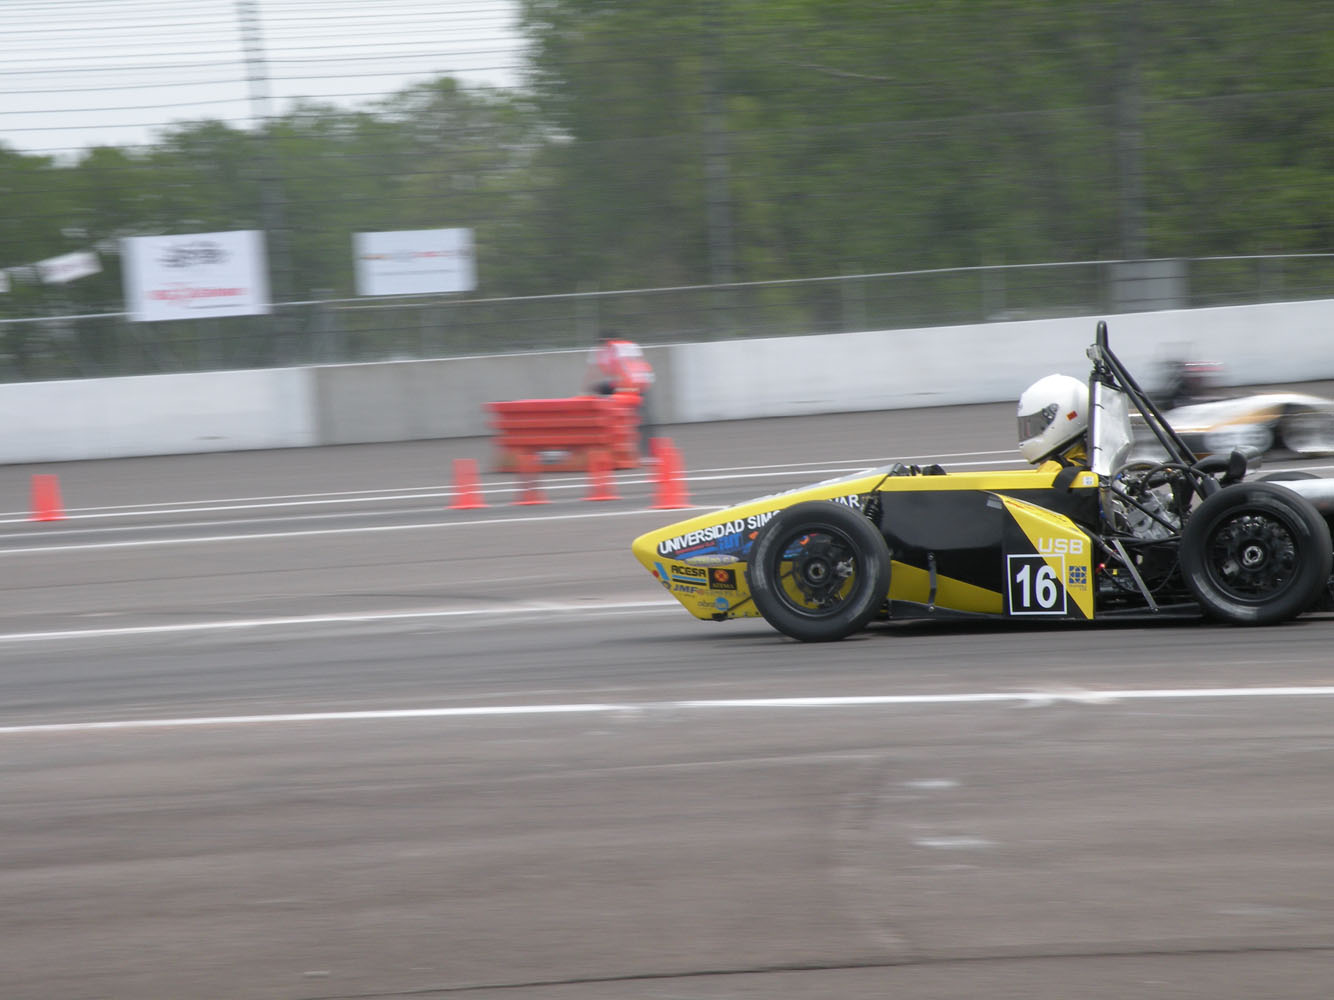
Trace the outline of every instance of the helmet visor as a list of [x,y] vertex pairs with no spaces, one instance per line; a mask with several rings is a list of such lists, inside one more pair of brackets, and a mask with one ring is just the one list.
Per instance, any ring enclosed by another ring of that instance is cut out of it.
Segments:
[[1044,407],[1039,412],[1018,416],[1018,437],[1021,442],[1035,438],[1042,434],[1052,423],[1056,415],[1057,405],[1053,403]]

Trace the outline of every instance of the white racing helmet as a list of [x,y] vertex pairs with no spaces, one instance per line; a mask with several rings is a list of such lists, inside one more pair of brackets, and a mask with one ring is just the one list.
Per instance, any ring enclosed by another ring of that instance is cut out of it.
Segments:
[[1089,396],[1087,384],[1069,375],[1053,374],[1040,379],[1025,390],[1018,403],[1018,426],[1019,450],[1026,461],[1036,465],[1072,444],[1089,428]]

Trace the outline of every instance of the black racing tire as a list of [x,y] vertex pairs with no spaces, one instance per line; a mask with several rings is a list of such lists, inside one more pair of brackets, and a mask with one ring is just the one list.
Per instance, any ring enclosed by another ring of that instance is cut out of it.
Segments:
[[771,626],[790,637],[807,642],[836,641],[862,630],[881,608],[888,594],[891,557],[885,538],[876,525],[857,509],[832,501],[806,501],[778,513],[765,526],[748,557],[747,580],[756,607]]
[[1308,480],[1322,478],[1313,473],[1302,470],[1283,470],[1264,475],[1258,478],[1257,482],[1276,482],[1287,481]]
[[1334,454],[1334,412],[1307,411],[1291,414],[1284,419],[1279,429],[1282,444],[1288,451],[1303,457],[1316,457]]
[[1208,616],[1233,624],[1264,625],[1288,620],[1312,607],[1328,584],[1334,555],[1329,527],[1309,501],[1284,487],[1256,482],[1246,482],[1222,489],[1204,500],[1191,514],[1181,535],[1180,564],[1185,583]]

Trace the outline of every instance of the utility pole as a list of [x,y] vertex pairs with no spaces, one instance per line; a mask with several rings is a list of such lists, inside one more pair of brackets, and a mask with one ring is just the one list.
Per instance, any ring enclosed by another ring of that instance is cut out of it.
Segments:
[[256,0],[237,0],[237,11],[245,59],[251,114],[252,137],[256,147],[255,161],[259,170],[261,224],[266,237],[271,285],[270,292],[275,307],[273,329],[276,340],[275,360],[281,363],[298,360],[288,317],[276,306],[292,298],[292,267],[281,172],[270,127],[271,115],[268,72]]
[[[705,173],[710,279],[713,285],[728,285],[735,281],[734,240],[730,186],[729,155],[725,95],[721,82],[723,67],[720,45],[723,30],[718,14],[720,5],[713,0],[703,0],[703,44]],[[715,309],[713,326],[717,333],[728,333],[732,321],[731,290],[718,289],[711,294]]]
[[711,78],[707,98],[706,123],[706,189],[711,281],[715,284],[726,284],[735,280],[728,143],[725,114],[721,95]]
[[1116,160],[1119,180],[1119,206],[1120,256],[1126,260],[1141,260],[1147,252],[1144,223],[1144,137],[1142,113],[1142,78],[1140,49],[1144,41],[1139,0],[1121,0],[1121,13],[1118,78],[1115,105]]

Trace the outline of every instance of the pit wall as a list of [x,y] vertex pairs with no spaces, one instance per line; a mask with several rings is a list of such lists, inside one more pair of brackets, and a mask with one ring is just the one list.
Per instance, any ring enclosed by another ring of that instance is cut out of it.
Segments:
[[[577,395],[586,377],[587,351],[563,351],[417,361],[0,385],[0,462],[5,464],[490,435],[485,402]],[[651,404],[656,423],[664,424],[1015,400],[1026,385],[1053,370],[1084,377],[1089,369],[1085,354],[1099,316],[959,326],[670,345],[645,349],[658,377]],[[1158,364],[1173,358],[1219,362],[1232,385],[1334,379],[1334,299],[1107,316],[1112,348],[1147,385],[1156,380]]]
[[25,463],[151,455],[294,447],[318,444],[310,379],[298,369],[267,370],[0,384],[0,463]]

